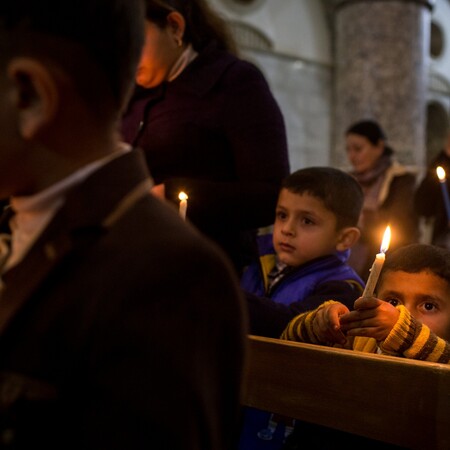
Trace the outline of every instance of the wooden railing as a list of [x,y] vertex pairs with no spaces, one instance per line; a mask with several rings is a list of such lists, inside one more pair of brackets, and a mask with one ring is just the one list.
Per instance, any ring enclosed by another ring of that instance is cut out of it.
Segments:
[[424,450],[437,449],[450,450],[450,366],[439,364],[298,343],[254,336],[250,336],[248,365],[246,371],[243,404],[313,423],[337,429],[408,448]]

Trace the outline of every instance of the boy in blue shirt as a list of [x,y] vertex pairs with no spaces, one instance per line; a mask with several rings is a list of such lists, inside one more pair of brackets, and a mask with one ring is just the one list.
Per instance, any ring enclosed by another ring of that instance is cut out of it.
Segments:
[[[249,311],[250,333],[272,337],[279,337],[290,319],[302,312],[314,309],[327,300],[337,300],[352,309],[354,301],[361,295],[365,283],[347,263],[351,248],[361,235],[357,226],[363,200],[363,194],[360,186],[352,176],[340,170],[328,167],[312,167],[295,171],[283,181],[277,203],[273,234],[259,236],[260,260],[247,268],[240,283],[246,294]],[[269,413],[249,408],[245,411],[244,425],[239,449],[244,450],[281,448],[284,439],[292,428],[292,424]]]

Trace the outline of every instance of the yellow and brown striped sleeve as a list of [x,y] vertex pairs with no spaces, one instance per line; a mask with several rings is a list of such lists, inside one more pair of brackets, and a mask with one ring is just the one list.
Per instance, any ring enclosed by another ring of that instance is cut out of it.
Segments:
[[389,334],[380,347],[383,353],[398,356],[402,356],[411,359],[442,363],[446,364],[450,364],[450,344],[435,334],[425,325],[416,320],[402,304],[397,307],[400,312],[397,322]]
[[313,321],[318,311],[322,308],[330,304],[337,302],[331,300],[325,302],[314,310],[303,313],[295,317],[290,321],[281,335],[281,339],[315,344],[319,344],[321,343],[318,339],[313,330]]

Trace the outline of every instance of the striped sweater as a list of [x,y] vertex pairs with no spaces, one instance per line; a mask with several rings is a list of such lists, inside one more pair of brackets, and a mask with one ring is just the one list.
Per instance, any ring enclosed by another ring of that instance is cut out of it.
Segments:
[[[355,337],[352,343],[352,349],[355,350],[374,353],[379,352],[382,354],[439,363],[450,364],[450,344],[436,335],[425,325],[416,320],[403,305],[396,306],[400,313],[399,318],[385,340],[377,343],[374,338],[362,337]],[[281,339],[316,344],[322,344],[313,331],[312,323],[318,310],[335,301],[327,301],[316,309],[299,315],[291,320],[281,335]]]

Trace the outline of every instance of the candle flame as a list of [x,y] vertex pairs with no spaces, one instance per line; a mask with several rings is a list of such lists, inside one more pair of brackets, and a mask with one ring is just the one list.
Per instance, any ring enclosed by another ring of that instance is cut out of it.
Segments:
[[187,194],[186,193],[182,191],[183,192],[180,192],[178,196],[179,200],[187,200],[188,198]]
[[383,237],[380,249],[381,254],[382,253],[386,253],[386,252],[389,248],[391,237],[391,230],[390,226],[387,226],[385,231]]
[[444,181],[446,178],[446,174],[444,169],[440,166],[439,165],[436,169],[436,172],[438,177],[440,181]]

